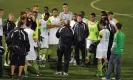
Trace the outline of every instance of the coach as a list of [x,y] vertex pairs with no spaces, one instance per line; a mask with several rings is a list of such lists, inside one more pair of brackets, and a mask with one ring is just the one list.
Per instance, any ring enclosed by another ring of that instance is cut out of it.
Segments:
[[75,57],[77,65],[80,65],[79,54],[79,50],[81,50],[82,54],[82,58],[81,65],[83,66],[85,62],[86,52],[86,38],[87,38],[89,33],[88,26],[87,27],[86,23],[83,22],[83,16],[82,15],[78,15],[77,19],[77,23],[73,26],[74,34],[74,38],[75,42],[74,40],[75,48]]

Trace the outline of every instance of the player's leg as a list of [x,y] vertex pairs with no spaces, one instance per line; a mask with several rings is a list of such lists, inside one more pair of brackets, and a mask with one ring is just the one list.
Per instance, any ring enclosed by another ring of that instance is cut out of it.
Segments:
[[103,51],[99,51],[99,49],[97,49],[96,56],[97,60],[98,60],[97,64],[97,68],[98,72],[97,72],[96,76],[101,77],[102,75],[102,66],[103,68],[102,61],[103,55]]
[[24,70],[25,77],[28,77],[28,61],[26,59],[25,63]]
[[81,44],[80,42],[80,46],[79,46],[82,53],[82,57],[81,66],[84,66],[85,64],[86,51],[86,42],[84,40]]
[[18,77],[20,80],[22,77],[22,72],[24,68],[26,57],[25,55],[19,55],[18,58],[19,56],[18,64],[19,68]]
[[66,76],[68,75],[68,71],[70,58],[71,52],[71,47],[70,49],[68,48],[64,50],[64,71],[63,75]]
[[106,79],[111,79],[111,75],[113,68],[116,63],[117,59],[117,55],[116,57],[113,53],[110,57],[109,64],[108,62],[108,67],[106,77]]
[[10,75],[12,79],[14,76],[15,66],[18,62],[18,56],[14,54],[12,54],[11,57],[11,72]]
[[116,68],[116,80],[120,80],[121,76],[120,78],[121,74],[121,54],[120,56],[116,56],[118,57],[116,63],[117,61]]
[[55,75],[62,75],[62,58],[64,51],[59,49],[57,49],[57,73],[56,71]]
[[79,44],[78,42],[75,46],[75,56],[76,64],[79,65],[80,65],[79,52]]

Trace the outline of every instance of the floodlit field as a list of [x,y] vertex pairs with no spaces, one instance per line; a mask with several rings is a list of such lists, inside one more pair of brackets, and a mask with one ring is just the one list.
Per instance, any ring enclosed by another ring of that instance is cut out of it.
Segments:
[[[133,80],[133,41],[133,8],[132,3],[133,5],[133,0],[0,0],[0,8],[4,9],[5,13],[4,19],[8,17],[8,13],[14,13],[16,19],[18,18],[20,11],[22,11],[29,7],[30,8],[35,4],[39,5],[40,9],[40,13],[43,13],[43,8],[44,6],[48,6],[50,9],[51,10],[53,8],[58,8],[60,12],[61,10],[62,12],[62,5],[65,1],[69,4],[69,8],[72,12],[76,12],[85,11],[87,17],[91,12],[95,12],[98,16],[100,14],[100,10],[103,10],[112,11],[117,14],[115,16],[115,17],[119,22],[123,24],[123,31],[124,31],[126,35],[125,50],[123,55],[122,64],[122,80]],[[41,71],[45,75],[42,77],[36,77],[36,75],[32,74],[30,74],[29,78],[24,78],[24,80],[99,80],[96,76],[95,78],[96,70],[96,66],[89,66],[83,67],[77,66],[75,67],[70,65],[69,71],[69,75],[68,77],[54,76],[53,74],[55,73],[56,69],[56,63],[47,63],[46,66],[46,68],[42,68]],[[4,68],[5,78],[5,80],[8,79],[7,72],[6,68]],[[54,49],[53,51],[53,55],[56,55],[56,51]],[[97,19],[99,20],[99,16]],[[0,79],[0,80],[4,80],[4,79]]]

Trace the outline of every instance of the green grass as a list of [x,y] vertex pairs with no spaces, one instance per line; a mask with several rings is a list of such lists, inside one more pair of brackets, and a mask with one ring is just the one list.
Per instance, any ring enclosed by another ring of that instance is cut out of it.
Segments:
[[[23,79],[26,80],[63,80],[98,80],[98,78],[94,76],[96,72],[96,66],[91,66],[83,68],[84,67],[76,67],[70,66],[69,71],[69,75],[71,76],[65,77],[55,76],[53,75],[56,69],[55,68],[56,64],[54,63],[47,63],[46,68],[41,69],[41,70],[44,74],[44,77],[37,77],[33,74],[28,78]],[[122,80],[133,80],[133,75],[132,77],[133,71],[133,45],[133,32],[132,34],[133,26],[133,18],[124,16],[117,16],[116,14],[115,18],[120,22],[123,24],[123,31],[124,31],[126,35],[125,50],[123,55],[122,64],[123,62],[122,73]],[[5,12],[5,14],[4,18],[7,18],[9,12],[10,14],[10,12],[14,13],[16,18],[18,18],[20,11],[22,11],[26,8],[29,7],[31,8],[34,4],[38,4],[40,7],[40,13],[44,12],[43,11],[43,7],[45,6],[49,6],[50,10],[55,7],[59,9],[59,11],[62,11],[62,5],[64,2],[64,0],[0,0],[0,8],[3,8]],[[132,4],[133,4],[133,0],[102,0],[97,3],[94,5],[102,9],[109,10],[107,11],[112,11],[123,14],[131,14],[133,13],[133,9]],[[77,12],[77,13],[81,11],[81,10],[85,11],[87,17],[91,12],[95,12],[97,14],[101,13],[100,12],[92,8],[90,5],[91,2],[95,0],[67,0],[67,1],[69,5],[69,9],[73,12]],[[56,51],[53,51],[54,56],[56,53]],[[6,70],[5,73],[7,73]]]

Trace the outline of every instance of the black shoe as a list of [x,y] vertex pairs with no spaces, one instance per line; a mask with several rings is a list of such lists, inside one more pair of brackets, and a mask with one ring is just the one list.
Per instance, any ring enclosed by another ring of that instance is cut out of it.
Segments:
[[85,64],[83,63],[81,63],[81,67],[85,67]]
[[22,80],[22,76],[18,76],[18,80]]
[[14,78],[14,75],[10,75],[11,80],[15,79]]
[[52,55],[48,55],[48,62],[56,62],[56,59],[54,59],[50,56]]

